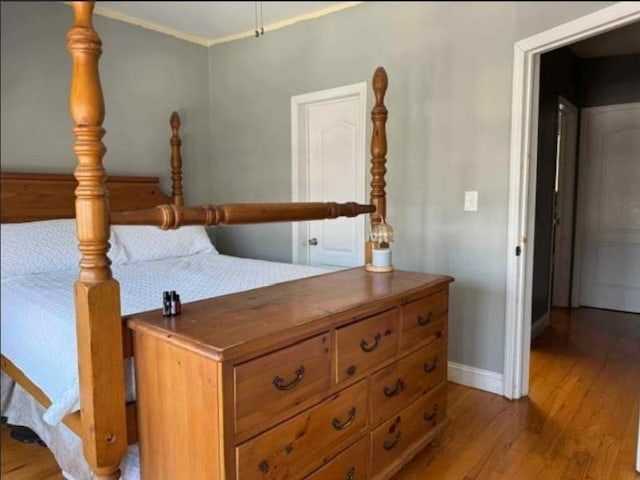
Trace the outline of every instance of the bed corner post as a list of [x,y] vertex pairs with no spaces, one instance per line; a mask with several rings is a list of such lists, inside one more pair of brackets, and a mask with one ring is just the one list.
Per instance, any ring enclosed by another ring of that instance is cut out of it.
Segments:
[[[383,67],[378,67],[374,73],[372,82],[375,98],[375,105],[371,113],[373,127],[371,145],[371,172],[372,176],[371,185],[370,203],[376,207],[376,211],[372,213],[370,218],[372,226],[377,224],[386,219],[386,198],[385,185],[387,143],[385,127],[389,112],[384,104],[384,98],[388,85],[387,73]],[[373,243],[368,239],[365,248],[365,264],[371,264]]]
[[181,146],[182,142],[179,133],[181,122],[178,112],[174,111],[171,115],[170,120],[170,124],[172,131],[172,136],[170,141],[171,149],[171,164],[172,192],[173,204],[179,206],[184,206],[182,179],[182,167]]
[[74,174],[78,182],[75,207],[79,248],[82,255],[79,278],[74,285],[80,393],[83,452],[97,480],[116,480],[120,478],[119,466],[127,448],[123,369],[122,336],[119,283],[112,277],[108,256],[110,227],[109,222],[109,200],[105,183],[107,174],[101,161],[106,151],[103,142],[104,101],[99,76],[98,61],[102,52],[101,41],[92,24],[93,2],[72,2],[75,23],[67,35],[67,46],[73,64],[70,98],[70,109],[76,141],[73,146],[77,164]]

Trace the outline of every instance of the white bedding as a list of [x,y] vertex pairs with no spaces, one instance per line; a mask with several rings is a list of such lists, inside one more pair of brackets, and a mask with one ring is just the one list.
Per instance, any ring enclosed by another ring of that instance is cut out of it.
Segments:
[[[1,352],[27,375],[53,402],[43,415],[46,422],[55,426],[66,414],[79,410],[75,320],[73,298],[73,285],[78,275],[77,269],[67,271],[53,272],[14,277],[2,281],[1,296]],[[296,265],[238,258],[212,253],[202,253],[192,256],[126,264],[113,268],[114,276],[120,283],[122,315],[161,308],[162,291],[177,290],[183,303],[269,285],[289,280],[327,273],[325,269]],[[135,398],[132,361],[126,364],[127,396],[130,401]]]

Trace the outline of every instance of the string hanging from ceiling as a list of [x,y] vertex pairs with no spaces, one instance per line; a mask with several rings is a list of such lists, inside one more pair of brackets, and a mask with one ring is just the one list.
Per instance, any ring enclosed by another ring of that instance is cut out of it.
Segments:
[[263,1],[255,1],[255,36],[256,38],[264,34],[263,13]]

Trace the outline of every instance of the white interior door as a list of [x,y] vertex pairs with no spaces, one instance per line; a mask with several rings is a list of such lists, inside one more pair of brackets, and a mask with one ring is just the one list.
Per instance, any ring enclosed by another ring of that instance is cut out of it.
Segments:
[[[296,108],[299,118],[293,122],[297,127],[297,168],[298,172],[294,174],[299,200],[314,202],[365,202],[365,142],[365,91],[359,83],[354,93],[345,95],[345,87],[297,97]],[[350,267],[364,264],[365,225],[366,215],[356,217],[306,222],[294,228],[294,262],[333,267]]]
[[579,256],[575,279],[577,280],[576,299],[578,305],[634,312],[640,312],[640,103],[627,104],[583,109],[581,134],[578,227]]
[[559,102],[558,135],[555,197],[554,220],[552,282],[552,305],[556,307],[570,307],[571,268],[573,254],[574,206],[578,120],[578,109],[562,97]]

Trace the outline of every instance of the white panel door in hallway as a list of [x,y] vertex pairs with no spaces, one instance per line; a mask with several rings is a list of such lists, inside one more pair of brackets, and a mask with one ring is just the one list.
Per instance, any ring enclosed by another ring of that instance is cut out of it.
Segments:
[[[315,202],[346,202],[353,201],[364,203],[365,164],[364,137],[364,117],[365,98],[358,84],[358,94],[346,95],[339,89],[317,92],[320,98],[306,102],[299,110],[298,128],[298,138],[300,158],[298,162],[298,191],[307,193],[299,200]],[[364,264],[365,222],[366,216],[362,215],[358,217],[306,222],[306,226],[298,230],[298,248],[306,250],[306,255],[299,255],[297,260],[301,263],[334,267],[350,267]],[[334,97],[326,98],[333,91]],[[313,97],[313,93],[305,98]]]
[[579,305],[640,313],[640,103],[583,108],[579,168],[579,185],[577,246],[580,252],[576,271],[577,289],[577,301]]

